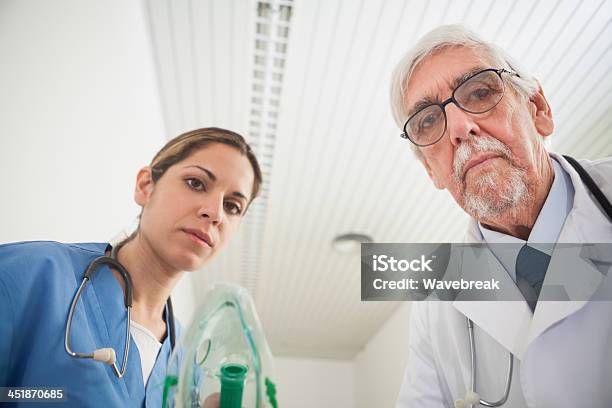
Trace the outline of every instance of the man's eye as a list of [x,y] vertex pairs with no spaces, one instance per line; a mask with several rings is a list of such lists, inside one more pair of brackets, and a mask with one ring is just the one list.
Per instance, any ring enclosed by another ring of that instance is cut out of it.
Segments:
[[435,113],[430,113],[426,115],[419,121],[419,131],[427,131],[427,130],[435,125],[439,117],[439,115]]
[[475,89],[471,92],[470,96],[472,99],[479,100],[483,100],[488,99],[491,95],[491,89],[487,87],[483,87]]
[[187,178],[185,181],[186,183],[191,189],[199,191],[205,191],[205,187],[204,183],[200,180],[196,178]]
[[224,206],[229,213],[233,215],[237,215],[241,214],[241,210],[240,206],[233,202],[229,201],[227,202],[225,202]]

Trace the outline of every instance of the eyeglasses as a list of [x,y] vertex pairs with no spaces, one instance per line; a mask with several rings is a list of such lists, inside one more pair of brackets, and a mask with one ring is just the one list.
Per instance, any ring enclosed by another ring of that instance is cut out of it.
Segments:
[[453,103],[463,111],[473,114],[481,114],[491,110],[501,101],[505,90],[502,72],[515,76],[519,76],[517,73],[503,69],[497,69],[489,68],[481,71],[462,81],[453,91],[451,97],[440,103],[427,105],[411,115],[405,123],[401,137],[408,139],[417,146],[427,146],[437,143],[443,136],[447,127],[447,118],[445,110],[446,105]]

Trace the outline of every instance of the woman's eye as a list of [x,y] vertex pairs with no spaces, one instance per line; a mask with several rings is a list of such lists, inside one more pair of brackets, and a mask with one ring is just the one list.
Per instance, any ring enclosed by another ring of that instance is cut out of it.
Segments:
[[224,206],[229,213],[233,215],[237,215],[241,214],[241,210],[240,206],[233,202],[225,202]]
[[196,178],[187,178],[185,181],[186,183],[191,189],[199,191],[205,191],[205,186],[203,182]]

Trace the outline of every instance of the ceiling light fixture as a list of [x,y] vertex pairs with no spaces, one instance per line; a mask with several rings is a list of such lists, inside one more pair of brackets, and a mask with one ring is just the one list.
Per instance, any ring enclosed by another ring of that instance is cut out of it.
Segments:
[[355,253],[360,251],[361,245],[363,243],[372,243],[373,241],[372,237],[368,235],[357,233],[347,233],[337,236],[332,242],[332,246],[337,252],[345,254],[350,253]]

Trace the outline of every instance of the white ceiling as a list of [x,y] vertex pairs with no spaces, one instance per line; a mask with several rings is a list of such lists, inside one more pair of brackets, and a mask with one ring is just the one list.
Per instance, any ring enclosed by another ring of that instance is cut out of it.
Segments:
[[[358,254],[344,255],[333,252],[330,243],[336,235],[348,232],[367,233],[379,242],[452,241],[461,238],[466,219],[446,193],[436,191],[410,153],[407,143],[399,138],[388,107],[388,86],[392,67],[419,36],[439,24],[462,22],[506,48],[538,77],[551,104],[558,127],[550,149],[587,158],[612,155],[612,74],[612,3],[605,1],[508,1],[298,0],[273,3],[292,7],[277,127],[268,131],[273,146],[266,152],[266,194],[243,228],[244,237],[196,279],[200,289],[213,280],[233,279],[250,288],[273,349],[276,354],[352,358],[399,305],[391,302],[360,302],[360,263]],[[244,132],[261,149],[259,132],[250,125],[253,82],[256,24],[270,20],[257,19],[258,2],[242,0],[174,1],[149,0],[147,4],[169,135],[197,126],[220,125]]]
[[109,238],[138,213],[135,204],[127,205],[133,187],[130,175],[150,159],[163,140],[192,128],[215,125],[239,131],[256,147],[265,175],[265,190],[244,220],[240,234],[220,257],[183,286],[184,297],[199,296],[206,285],[215,280],[231,280],[250,288],[275,355],[353,358],[399,305],[391,302],[360,303],[360,254],[344,255],[332,251],[331,242],[336,235],[348,232],[368,233],[378,242],[453,241],[461,238],[466,218],[446,193],[434,189],[392,121],[388,104],[389,71],[420,35],[441,23],[463,22],[505,47],[538,76],[552,107],[557,127],[550,149],[591,159],[612,155],[612,1],[591,0],[533,1],[278,0],[275,7],[291,6],[291,14],[274,13],[258,18],[258,10],[268,10],[253,0],[146,0],[142,2],[65,0],[59,3],[15,0],[0,3],[0,81],[1,183],[4,199],[0,206],[0,241],[41,238],[71,241]]

